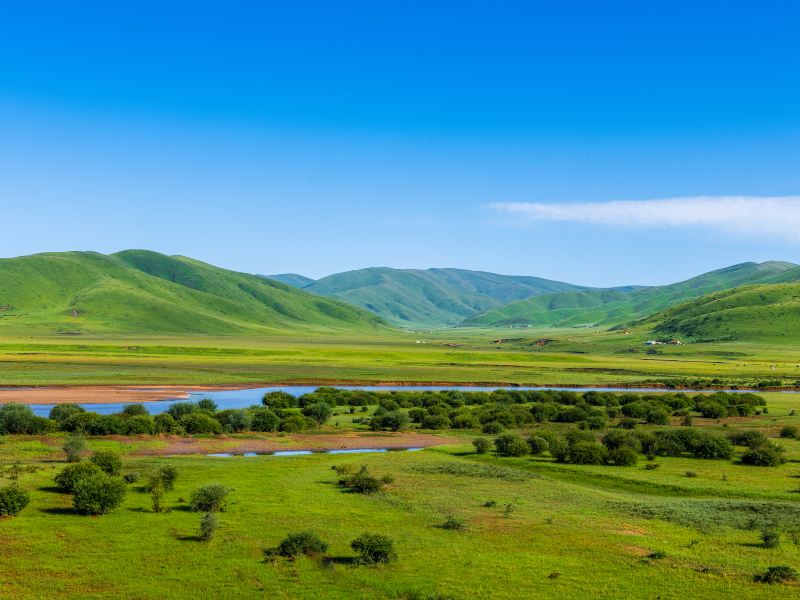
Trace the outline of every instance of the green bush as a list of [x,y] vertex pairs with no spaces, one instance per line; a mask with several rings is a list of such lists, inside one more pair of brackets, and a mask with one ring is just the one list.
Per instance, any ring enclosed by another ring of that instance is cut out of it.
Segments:
[[102,469],[106,474],[115,476],[120,474],[122,467],[122,461],[120,456],[116,452],[109,450],[103,450],[95,452],[91,457],[90,461]]
[[421,423],[421,428],[425,429],[438,430],[447,429],[451,427],[451,420],[445,415],[438,415],[432,414],[426,416]]
[[283,391],[274,391],[265,394],[262,400],[263,405],[273,410],[278,410],[282,409],[295,408],[298,406],[298,400],[295,396]]
[[393,541],[390,537],[384,535],[378,534],[363,533],[351,542],[351,548],[355,551],[359,553],[361,562],[369,564],[388,563],[397,559]]
[[128,417],[141,416],[145,416],[149,415],[149,414],[145,406],[140,403],[131,403],[123,406],[122,413],[123,415]]
[[176,428],[176,422],[172,415],[166,413],[162,413],[154,416],[154,433],[170,433]]
[[473,445],[477,454],[486,454],[489,450],[491,445],[489,441],[485,438],[477,438],[472,441],[472,445]]
[[281,556],[288,558],[296,558],[303,555],[308,556],[315,556],[323,554],[327,551],[328,546],[316,533],[309,531],[287,535],[280,543],[277,548],[277,553]]
[[16,516],[30,503],[30,497],[28,492],[19,487],[15,484],[11,484],[0,488],[0,517]]
[[76,463],[80,461],[82,452],[86,449],[86,442],[82,436],[74,434],[70,434],[64,439],[63,448],[67,456],[67,462]]
[[603,464],[608,459],[608,451],[606,447],[597,442],[580,441],[568,447],[567,462],[572,464],[593,465]]
[[219,483],[211,483],[203,486],[192,492],[190,500],[190,506],[193,511],[200,512],[224,512],[227,507],[228,499],[231,489]]
[[491,421],[484,424],[482,428],[482,432],[486,434],[498,434],[502,432],[503,426],[499,422],[495,421]]
[[783,449],[771,443],[767,443],[748,450],[742,455],[741,460],[742,464],[754,466],[778,466],[783,463],[783,457],[782,453]]
[[516,457],[523,456],[528,453],[528,445],[523,438],[513,434],[505,434],[497,437],[494,441],[496,450],[501,456]]
[[369,428],[373,431],[389,430],[392,431],[399,431],[406,428],[410,422],[409,416],[405,413],[398,410],[380,413],[373,416],[369,421]]
[[527,442],[529,449],[531,455],[538,456],[548,451],[549,447],[548,440],[538,435],[534,435],[528,438]]
[[162,465],[148,477],[148,489],[159,484],[165,491],[172,491],[178,476],[178,471],[173,465]]
[[135,472],[128,472],[123,476],[123,480],[128,484],[132,484],[137,482],[138,480],[139,482],[140,477],[139,473]]
[[208,541],[212,539],[219,525],[219,521],[217,515],[211,512],[207,512],[201,519],[198,537],[201,541]]
[[179,423],[188,434],[218,434],[222,432],[222,427],[218,420],[203,412],[194,412],[184,415],[179,419]]
[[73,491],[73,506],[79,512],[90,515],[99,515],[108,513],[119,506],[123,502],[126,492],[126,486],[122,478],[112,477],[102,472],[79,479]]
[[790,425],[782,428],[780,432],[780,437],[783,438],[800,439],[800,428],[794,425]]
[[295,433],[303,431],[316,425],[316,423],[299,414],[292,414],[281,421],[280,430],[289,433]]
[[78,482],[84,478],[94,476],[103,473],[102,469],[95,464],[90,462],[78,462],[65,467],[59,474],[55,476],[55,481],[58,487],[64,491],[69,493],[73,492]]
[[384,485],[383,481],[371,475],[366,465],[362,465],[359,471],[340,480],[339,484],[358,493],[365,494],[369,494],[376,493],[382,490]]
[[798,578],[798,573],[790,566],[781,565],[768,567],[767,571],[754,577],[755,581],[758,582],[771,584],[776,583],[782,583],[788,581],[796,581]]
[[729,432],[728,437],[733,444],[739,446],[745,446],[751,448],[755,448],[764,444],[768,443],[767,437],[760,431],[753,429],[749,430]]
[[617,466],[635,466],[638,461],[638,453],[630,447],[626,446],[622,446],[609,451],[608,452],[607,462],[612,465]]
[[302,414],[316,422],[319,426],[323,424],[333,415],[333,408],[328,404],[324,402],[318,402],[305,406],[302,410]]
[[442,529],[463,531],[467,529],[467,525],[465,521],[453,515],[449,515],[445,520],[439,527]]
[[779,532],[773,527],[767,527],[762,530],[760,534],[760,538],[762,542],[763,547],[770,549],[775,548],[779,546],[781,541]]
[[273,432],[277,430],[280,424],[280,419],[273,411],[268,408],[255,408],[251,414],[251,427],[253,431],[264,432]]

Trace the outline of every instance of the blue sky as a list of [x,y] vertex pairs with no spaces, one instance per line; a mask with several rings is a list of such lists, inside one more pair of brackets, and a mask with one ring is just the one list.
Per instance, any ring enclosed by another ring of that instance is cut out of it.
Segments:
[[0,257],[72,249],[111,251],[135,247],[187,255],[230,268],[261,273],[292,271],[315,276],[366,266],[421,267],[448,266],[541,276],[593,285],[666,283],[737,262],[773,259],[800,261],[800,36],[796,35],[800,6],[794,2],[202,2],[31,2],[6,3],[0,12]]

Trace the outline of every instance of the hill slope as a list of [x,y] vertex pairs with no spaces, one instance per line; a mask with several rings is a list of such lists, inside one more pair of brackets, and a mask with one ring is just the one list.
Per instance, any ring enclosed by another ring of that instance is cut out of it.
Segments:
[[779,284],[747,286],[706,295],[653,315],[639,322],[635,326],[653,330],[655,335],[668,337],[679,336],[693,339],[697,341],[764,340],[785,342],[800,339],[800,282]]
[[455,325],[475,314],[506,303],[544,293],[581,288],[569,284],[533,277],[500,275],[491,273],[456,269],[430,269],[426,270],[379,268],[368,268],[332,275],[321,279],[305,288],[309,292],[341,300],[365,308],[398,325],[432,327]]
[[0,331],[8,332],[14,329],[41,333],[150,332],[233,334],[264,333],[297,329],[372,329],[384,327],[379,319],[366,311],[332,300],[318,297],[274,281],[223,269],[184,257],[172,257],[148,251],[132,250],[110,255],[88,252],[51,253],[0,260]]
[[277,281],[298,288],[303,288],[315,282],[315,280],[299,274],[291,273],[284,273],[286,274],[264,275],[257,275],[260,277]]
[[538,296],[489,310],[479,315],[466,319],[462,324],[466,326],[497,326],[520,325],[547,326],[571,326],[585,324],[613,325],[641,318],[679,303],[712,292],[749,284],[800,281],[800,267],[789,263],[775,261],[762,263],[745,263],[710,272],[682,282],[663,286],[598,289],[585,289]]

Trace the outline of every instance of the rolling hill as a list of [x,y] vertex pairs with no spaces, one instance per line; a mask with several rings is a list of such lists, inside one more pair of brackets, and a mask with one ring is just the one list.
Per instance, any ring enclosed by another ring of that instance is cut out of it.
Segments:
[[69,334],[114,332],[119,333],[167,332],[174,333],[234,334],[263,333],[292,330],[371,330],[385,327],[380,319],[367,311],[333,300],[316,296],[275,281],[223,269],[188,258],[141,250],[130,250],[111,255],[88,252],[49,253],[0,260],[0,332],[16,331]]
[[635,324],[637,328],[650,329],[656,336],[671,337],[679,336],[697,341],[732,341],[737,340],[782,342],[797,341],[800,336],[800,282],[778,284],[746,286],[705,295],[653,315]]
[[421,270],[411,269],[369,268],[332,275],[318,280],[303,289],[315,294],[337,299],[369,310],[394,324],[407,327],[437,327],[457,325],[466,318],[495,307],[517,300],[546,293],[582,289],[575,285],[534,277],[501,275],[484,272],[445,268]]
[[645,317],[679,303],[713,292],[750,284],[800,281],[800,267],[791,263],[770,261],[762,263],[745,263],[710,272],[679,283],[661,286],[634,286],[623,288],[595,289],[584,289],[541,295],[488,310],[481,314],[465,319],[462,326],[572,326],[589,324],[600,325],[614,325]]
[[284,273],[286,274],[264,275],[258,275],[261,277],[274,280],[292,286],[292,287],[303,288],[315,282],[315,280],[299,274],[291,273]]

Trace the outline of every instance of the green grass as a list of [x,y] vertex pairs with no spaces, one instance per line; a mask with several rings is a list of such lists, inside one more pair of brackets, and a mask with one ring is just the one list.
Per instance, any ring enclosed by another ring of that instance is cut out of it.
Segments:
[[[91,440],[92,448],[118,448],[126,453],[124,470],[145,474],[164,463],[179,468],[178,487],[167,495],[168,514],[152,513],[149,496],[133,484],[121,509],[95,519],[72,514],[69,497],[52,489],[54,476],[62,467],[57,438],[47,441],[25,438],[0,438],[0,465],[17,461],[40,470],[22,475],[21,485],[32,491],[33,503],[16,518],[0,521],[0,595],[17,598],[66,597],[95,598],[183,598],[202,593],[214,598],[406,598],[437,593],[454,598],[542,597],[787,598],[796,596],[797,586],[756,584],[751,577],[771,565],[797,565],[800,549],[790,532],[800,530],[799,441],[785,441],[789,463],[777,468],[748,467],[725,461],[659,458],[660,469],[645,470],[643,461],[636,467],[591,467],[555,464],[546,458],[505,459],[471,454],[470,434],[462,431],[466,443],[419,452],[353,456],[266,457],[218,459],[194,456],[163,458],[138,456],[136,452],[159,442],[145,439],[124,446],[114,440]],[[231,509],[221,515],[221,528],[212,542],[196,541],[200,515],[187,511],[179,499],[207,482],[221,482],[235,489]],[[263,551],[276,545],[286,534],[311,529],[329,543],[333,564],[310,559],[263,563]],[[391,535],[397,546],[399,562],[383,567],[352,566],[349,542],[364,530]],[[367,464],[375,475],[392,474],[396,479],[385,492],[368,497],[342,491],[331,466],[344,463]],[[768,521],[782,529],[783,542],[776,550],[759,547],[758,528]],[[772,413],[800,408],[800,395],[795,394],[770,407]],[[466,531],[449,531],[438,527],[451,515],[466,523]],[[747,425],[770,428],[771,417],[750,418]],[[696,479],[683,476],[687,468],[698,472]]]

